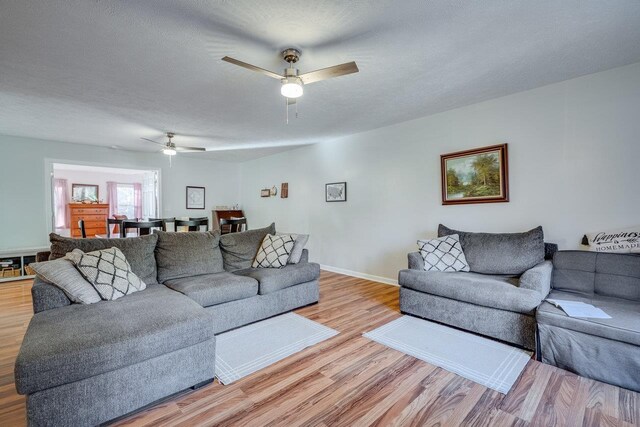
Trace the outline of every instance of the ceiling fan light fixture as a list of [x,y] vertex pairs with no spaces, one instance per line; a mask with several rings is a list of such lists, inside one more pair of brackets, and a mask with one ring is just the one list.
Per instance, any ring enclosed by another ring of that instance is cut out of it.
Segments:
[[282,79],[281,93],[284,97],[289,98],[298,98],[303,95],[303,84],[300,78],[296,77],[287,77]]
[[170,156],[173,156],[177,154],[177,151],[173,148],[167,147],[162,150],[163,154]]

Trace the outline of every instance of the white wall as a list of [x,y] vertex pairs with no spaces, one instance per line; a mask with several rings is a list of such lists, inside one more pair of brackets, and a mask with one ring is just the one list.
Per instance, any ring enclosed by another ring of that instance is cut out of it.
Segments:
[[[93,146],[23,138],[0,135],[0,250],[41,247],[48,247],[48,234],[51,230],[49,176],[44,167],[52,162],[85,164],[138,169],[161,169],[161,201],[163,217],[184,216],[198,217],[209,216],[216,205],[231,205],[239,202],[240,181],[239,168],[237,164],[177,156],[173,160],[173,167],[169,168],[168,159],[161,154],[128,152]],[[186,185],[206,187],[206,210],[186,210]]]
[[[587,76],[368,132],[350,136],[248,162],[242,165],[242,204],[252,226],[276,222],[278,230],[311,233],[309,245],[312,259],[325,265],[395,280],[399,269],[406,268],[406,253],[415,249],[416,239],[435,235],[438,223],[469,231],[515,232],[543,225],[547,241],[559,243],[562,248],[577,248],[584,232],[640,224],[640,193],[638,189],[640,170],[640,63]],[[509,143],[510,203],[442,206],[440,188],[440,154],[494,144]],[[325,203],[324,183],[348,181],[348,201],[344,203]],[[260,198],[259,189],[282,183],[289,182],[289,199]]]

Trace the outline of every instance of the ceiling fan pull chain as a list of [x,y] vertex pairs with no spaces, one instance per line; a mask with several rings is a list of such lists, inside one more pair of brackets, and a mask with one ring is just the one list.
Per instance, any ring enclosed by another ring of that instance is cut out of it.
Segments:
[[289,122],[289,114],[288,98],[285,98],[285,102],[286,118],[286,123],[288,126]]
[[298,119],[298,102],[296,102],[295,105],[295,118]]

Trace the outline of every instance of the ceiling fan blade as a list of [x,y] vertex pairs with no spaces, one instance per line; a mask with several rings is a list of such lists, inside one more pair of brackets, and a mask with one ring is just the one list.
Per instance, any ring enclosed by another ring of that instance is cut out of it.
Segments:
[[159,145],[166,146],[166,144],[165,143],[161,143],[147,138],[142,137],[141,139],[146,141],[154,143]]
[[279,80],[283,78],[283,76],[274,72],[243,62],[227,56],[222,58],[223,61],[254,71],[258,72],[265,75]]
[[306,73],[299,76],[302,80],[304,84],[308,84],[332,78],[350,74],[358,72],[359,70],[355,62],[351,62],[342,64]]
[[206,151],[206,148],[198,147],[188,147],[176,146],[175,149],[179,152],[201,152]]

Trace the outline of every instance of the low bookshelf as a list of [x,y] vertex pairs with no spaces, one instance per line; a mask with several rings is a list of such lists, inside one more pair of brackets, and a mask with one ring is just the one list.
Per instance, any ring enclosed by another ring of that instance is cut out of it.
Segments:
[[36,261],[36,254],[39,252],[48,250],[48,248],[25,248],[27,249],[9,250],[0,251],[0,283],[15,280],[20,280],[34,277],[27,265]]

